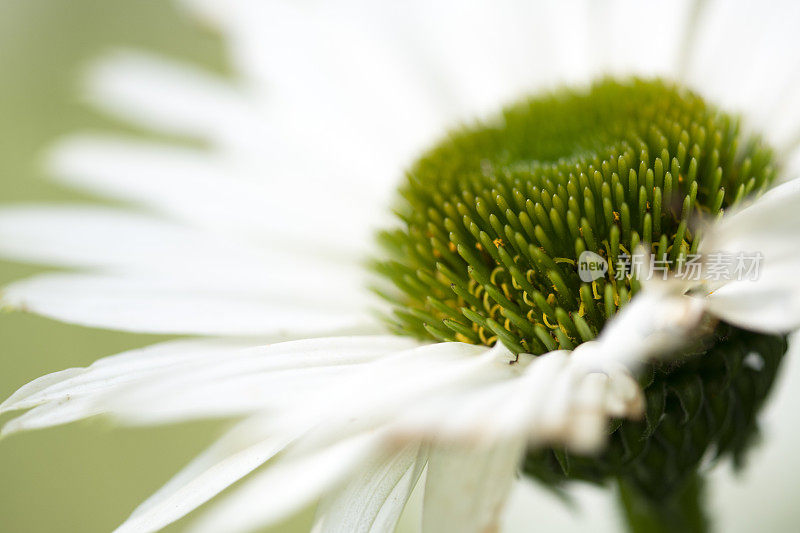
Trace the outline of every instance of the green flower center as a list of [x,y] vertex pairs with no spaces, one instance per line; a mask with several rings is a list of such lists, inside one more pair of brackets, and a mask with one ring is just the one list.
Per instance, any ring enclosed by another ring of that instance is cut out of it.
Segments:
[[[499,118],[456,131],[420,159],[408,172],[396,211],[402,222],[400,229],[382,232],[380,239],[387,256],[373,267],[391,283],[377,290],[394,305],[388,321],[396,332],[421,338],[492,345],[499,341],[515,353],[539,354],[556,349],[569,349],[598,335],[606,321],[640,288],[634,276],[618,274],[623,267],[619,258],[629,256],[642,243],[664,264],[677,269],[696,248],[700,238],[694,224],[701,216],[710,217],[769,186],[775,174],[772,152],[755,137],[742,135],[737,118],[713,108],[693,92],[660,80],[606,80],[596,83],[586,90],[563,90],[523,101],[506,109]],[[577,260],[587,250],[608,261],[609,274],[590,282],[582,281]]]
[[[373,266],[389,283],[376,290],[394,306],[387,321],[397,333],[428,339],[492,345],[499,341],[516,354],[568,349],[593,338],[639,288],[639,282],[622,261],[644,245],[661,266],[679,271],[701,241],[697,221],[715,217],[744,198],[767,189],[775,175],[772,152],[755,137],[742,135],[737,118],[713,108],[694,93],[662,80],[602,80],[586,90],[564,90],[511,105],[495,120],[461,128],[422,157],[407,173],[397,210],[401,227],[380,235],[386,256]],[[647,415],[643,421],[615,421],[609,428],[609,446],[597,457],[580,457],[559,448],[530,450],[523,472],[552,486],[575,479],[601,483],[616,479],[633,531],[704,531],[705,519],[699,505],[701,482],[698,473],[704,457],[730,455],[738,464],[757,430],[756,414],[769,392],[787,347],[784,337],[751,333],[723,324],[697,345],[687,348],[680,364],[652,363],[640,379],[646,395]],[[581,276],[581,255],[588,252],[609,271],[600,276]]]

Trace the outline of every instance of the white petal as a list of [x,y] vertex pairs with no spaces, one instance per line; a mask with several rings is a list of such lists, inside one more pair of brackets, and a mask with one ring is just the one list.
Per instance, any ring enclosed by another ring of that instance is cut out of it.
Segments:
[[279,452],[291,441],[290,437],[282,436],[270,438],[260,435],[257,426],[259,420],[247,420],[232,429],[172,478],[166,485],[140,505],[114,533],[140,533],[157,531],[184,516],[254,470]]
[[[178,376],[173,379],[156,380],[109,402],[115,414],[130,424],[163,424],[196,419],[238,416],[261,412],[279,417],[283,410],[291,410],[295,404],[303,402],[307,397],[337,381],[345,380],[360,369],[361,365],[343,364],[317,368],[290,370],[253,376],[244,375],[232,377],[222,376],[219,381],[187,382]],[[174,380],[176,388],[168,389]]]
[[155,276],[126,276],[61,274],[43,275],[15,283],[5,288],[0,302],[13,308],[35,312],[55,319],[87,326],[148,333],[245,336],[275,336],[292,337],[349,331],[376,331],[375,322],[358,302],[359,293],[351,294],[350,300],[332,296],[326,302],[323,294],[312,291],[284,294],[235,286],[240,282],[233,277],[213,286],[214,279],[194,279],[191,271]]
[[[295,397],[313,393],[315,389],[328,383],[335,370],[378,358],[387,353],[404,350],[416,343],[401,337],[373,337],[365,336],[315,339],[274,344],[267,347],[244,349],[241,342],[200,340],[171,342],[102,359],[85,369],[73,369],[42,377],[23,387],[0,406],[0,412],[36,407],[5,425],[4,432],[61,424],[103,413],[114,413],[125,421],[138,423],[215,416],[227,416],[262,410],[289,402]],[[296,378],[288,379],[293,371]]]
[[[336,166],[326,162],[317,162],[314,154],[297,154],[289,147],[272,144],[266,149],[261,146],[258,161],[229,157],[193,148],[184,148],[128,138],[89,136],[72,136],[55,147],[50,156],[51,172],[66,183],[95,193],[138,203],[217,234],[231,235],[234,239],[255,238],[265,247],[274,247],[276,243],[288,249],[304,250],[306,254],[319,250],[345,255],[350,252],[364,249],[370,238],[377,211],[383,207],[380,194],[391,192],[392,187],[375,187],[375,179],[353,180],[354,170],[338,171]],[[367,176],[374,178],[375,168]]]
[[524,440],[519,439],[487,449],[481,448],[448,446],[433,449],[429,457],[424,500],[423,533],[480,533],[498,531],[500,514],[517,472],[524,448]]
[[[152,217],[123,210],[92,206],[74,206],[39,205],[7,208],[0,211],[0,254],[16,260],[71,267],[83,267],[122,270],[162,271],[183,268],[202,268],[205,272],[220,271],[245,273],[247,267],[252,270],[268,268],[273,259],[257,248],[209,233]],[[256,278],[252,271],[247,277]]]
[[800,328],[800,282],[797,278],[797,273],[800,269],[800,257],[799,259],[776,269],[769,269],[765,267],[758,280],[752,281],[739,281],[731,282],[715,291],[706,298],[709,312],[726,321],[745,329],[767,333],[786,333]]
[[620,365],[634,372],[645,362],[673,353],[680,348],[695,334],[703,316],[704,308],[702,302],[682,294],[682,286],[645,281],[643,290],[605,325],[600,335],[595,340],[581,344],[575,351],[573,364],[584,367],[584,372],[607,372],[611,364],[615,369]]
[[33,408],[25,413],[16,417],[4,424],[0,432],[0,437],[4,437],[18,432],[60,425],[102,414],[105,410],[87,397],[78,397],[74,398],[66,398],[62,401],[46,403]]
[[796,132],[797,114],[800,110],[797,106],[796,75],[800,62],[795,52],[800,44],[794,22],[800,14],[800,7],[796,2],[786,1],[771,2],[769,10],[748,2],[732,2],[725,0],[704,2],[696,34],[697,38],[691,49],[689,67],[685,81],[726,110],[745,114],[751,127],[767,135],[770,141],[781,145],[787,141],[783,128],[770,128],[782,114],[789,124],[794,123]]
[[134,123],[166,132],[215,139],[247,122],[248,110],[242,92],[233,87],[231,83],[209,72],[158,56],[132,51],[118,51],[97,62],[91,70],[88,83],[91,99],[102,107]]
[[[0,210],[0,253],[16,259],[113,272],[115,276],[52,276],[24,282],[13,287],[5,297],[6,304],[47,308],[59,319],[70,320],[68,315],[56,310],[61,292],[71,299],[74,292],[86,290],[91,299],[109,299],[102,305],[119,306],[130,304],[131,291],[139,292],[143,298],[152,292],[153,304],[159,299],[197,298],[219,307],[254,304],[266,307],[284,307],[290,316],[294,310],[309,309],[312,316],[320,311],[346,314],[349,310],[358,314],[373,301],[365,288],[363,274],[356,264],[349,266],[299,254],[271,249],[129,212],[96,207],[59,207],[37,206]],[[115,326],[113,313],[96,325]],[[158,331],[169,331],[170,325],[166,323]],[[183,332],[205,332],[190,327]],[[81,317],[90,324],[92,319]]]
[[458,343],[437,343],[396,354],[359,369],[346,379],[334,380],[328,386],[320,388],[316,394],[308,394],[294,405],[277,414],[276,423],[290,428],[298,424],[305,424],[308,419],[325,420],[325,425],[317,429],[321,439],[329,432],[337,433],[342,425],[353,424],[364,429],[380,426],[396,419],[398,415],[417,405],[425,407],[428,401],[453,390],[462,390],[471,386],[492,381],[508,372],[508,364],[498,361],[495,353],[485,347]]
[[445,389],[423,402],[408,404],[389,427],[392,432],[402,438],[420,438],[449,443],[469,443],[475,447],[489,446],[508,439],[524,439],[533,446],[555,443],[583,452],[596,451],[605,442],[607,420],[612,417],[636,417],[641,415],[643,398],[640,389],[625,366],[613,360],[614,348],[596,347],[592,352],[593,365],[589,365],[565,351],[552,352],[533,358],[531,362],[514,365],[525,369],[484,383],[472,383],[461,388]]
[[724,251],[761,251],[767,254],[780,254],[785,247],[792,249],[797,246],[796,225],[800,220],[800,214],[797,209],[797,203],[800,199],[800,177],[781,184],[771,189],[750,204],[742,208],[727,212],[725,216],[708,230],[699,251],[705,253]]
[[441,108],[431,101],[427,85],[391,46],[390,34],[380,31],[379,19],[367,5],[360,12],[345,4],[333,8],[324,5],[306,6],[288,2],[239,2],[230,8],[236,29],[232,34],[232,50],[242,74],[269,91],[270,120],[277,121],[291,135],[301,130],[321,150],[330,149],[352,155],[357,149],[361,156],[353,164],[368,161],[378,165],[387,157],[398,168],[398,156],[426,141],[432,130],[436,130]]
[[518,366],[507,365],[509,372],[484,383],[468,383],[463,387],[443,390],[426,401],[407,406],[391,427],[401,435],[421,435],[428,439],[451,443],[468,441],[477,446],[489,446],[500,440],[525,436],[535,441],[547,440],[544,435],[539,435],[536,428],[536,413],[541,410],[547,400],[552,383],[564,369],[568,359],[568,352],[553,352],[535,358],[520,376]]
[[731,253],[760,253],[763,257],[756,279],[732,280],[705,297],[709,311],[721,318],[745,328],[767,332],[787,332],[800,327],[800,279],[797,274],[800,269],[800,242],[797,238],[797,229],[800,225],[800,211],[797,207],[800,200],[800,179],[796,179],[777,186],[745,208],[725,215],[721,221],[711,226],[699,252],[704,253],[726,252]]
[[87,368],[74,368],[52,373],[36,379],[20,388],[0,405],[0,413],[29,408],[50,402],[64,402],[77,397],[103,392],[126,383],[150,376],[155,372],[174,370],[179,371],[193,364],[198,364],[210,357],[225,357],[234,355],[248,345],[241,341],[201,340],[183,340],[167,342],[100,359]]
[[147,379],[161,372],[180,372],[210,357],[224,357],[241,351],[242,345],[235,342],[194,340],[169,342],[103,359],[84,369],[71,369],[44,376],[19,389],[0,406],[0,413],[23,409],[31,410],[7,422],[2,428],[0,435],[5,436],[22,431],[60,425],[108,413],[112,404],[102,400],[104,396],[134,383],[147,383]]
[[318,391],[331,389],[341,383],[347,383],[368,364],[381,358],[406,349],[416,344],[413,340],[400,337],[346,337],[327,339],[315,339],[275,344],[269,347],[247,350],[238,357],[219,358],[199,362],[190,368],[149,377],[147,381],[122,390],[113,398],[105,399],[107,406],[128,423],[159,423],[199,418],[230,416],[253,413],[269,413],[279,418],[285,416],[294,418],[293,433],[321,421],[320,406],[309,405],[304,414],[295,412],[308,404],[308,398],[319,398],[321,405],[326,405],[326,398]]
[[[681,0],[664,3],[642,2],[635,0],[613,0],[600,4],[590,1],[585,8],[590,18],[587,39],[588,45],[595,49],[591,51],[594,61],[594,67],[606,74],[621,76],[636,74],[643,76],[664,76],[673,77],[678,65],[682,42],[686,37],[685,32],[690,1]],[[656,20],[659,27],[659,39],[653,39],[651,33]]]
[[563,440],[572,449],[580,453],[590,454],[596,452],[606,442],[609,416],[606,406],[608,402],[606,397],[609,389],[609,376],[598,373],[593,373],[584,377],[572,391],[571,408],[565,420],[567,429]]
[[527,438],[532,445],[538,445],[551,441],[552,435],[545,431],[540,419],[545,410],[552,402],[551,391],[559,375],[567,371],[571,355],[565,351],[557,351],[544,354],[535,358],[516,381],[510,384],[511,390],[493,412],[486,410],[482,417],[489,432],[496,431],[499,438],[511,438],[521,435]]
[[0,404],[0,414],[20,409],[29,408],[39,404],[39,401],[32,399],[42,394],[53,386],[68,380],[74,377],[82,375],[86,370],[82,368],[70,368],[42,376],[32,381],[21,387]]
[[393,530],[406,503],[422,472],[425,462],[424,454],[420,455],[418,446],[412,445],[385,461],[376,461],[365,465],[362,472],[355,475],[353,480],[341,490],[327,496],[320,505],[319,516],[313,528],[313,533],[380,533]]
[[189,530],[195,533],[215,533],[222,531],[229,533],[238,533],[276,522],[316,500],[321,494],[342,484],[362,464],[371,460],[379,450],[379,437],[374,434],[361,434],[310,454],[292,458],[286,458],[262,472],[253,476],[212,508]]

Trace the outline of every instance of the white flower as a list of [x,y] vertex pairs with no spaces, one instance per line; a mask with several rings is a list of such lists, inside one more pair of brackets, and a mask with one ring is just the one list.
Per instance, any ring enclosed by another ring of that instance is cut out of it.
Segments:
[[191,67],[136,52],[119,52],[98,63],[90,76],[90,95],[104,110],[151,130],[202,140],[209,149],[104,135],[75,136],[55,149],[52,162],[57,178],[81,189],[130,202],[141,210],[74,205],[7,208],[0,214],[0,250],[7,257],[76,269],[20,281],[4,289],[3,304],[74,323],[129,331],[195,335],[203,338],[170,342],[99,360],[88,368],[60,371],[29,383],[0,405],[0,412],[30,409],[5,425],[3,435],[108,413],[127,424],[165,423],[197,418],[229,417],[238,421],[229,431],[134,512],[118,531],[153,531],[179,519],[242,478],[250,476],[197,521],[197,531],[243,531],[278,520],[321,498],[315,531],[391,531],[414,487],[425,473],[423,531],[492,531],[526,448],[561,442],[581,452],[601,447],[609,417],[641,416],[644,398],[633,376],[641,364],[685,346],[710,315],[756,331],[785,332],[800,326],[800,254],[794,232],[800,220],[798,183],[788,183],[709,228],[708,250],[763,250],[766,260],[764,275],[754,282],[732,282],[709,294],[670,284],[647,286],[593,341],[537,357],[515,356],[500,344],[493,348],[451,342],[427,345],[385,332],[373,318],[361,260],[370,254],[373,229],[388,224],[385,206],[404,167],[454,124],[494,113],[502,103],[544,87],[586,82],[605,72],[655,74],[678,79],[726,108],[738,110],[782,152],[788,174],[800,165],[800,152],[795,149],[800,102],[783,52],[795,54],[797,5],[789,2],[770,11],[718,2],[700,8],[689,2],[596,4],[588,2],[514,3],[350,3],[302,5],[280,2],[186,0],[185,4],[224,34],[238,75],[232,81]]

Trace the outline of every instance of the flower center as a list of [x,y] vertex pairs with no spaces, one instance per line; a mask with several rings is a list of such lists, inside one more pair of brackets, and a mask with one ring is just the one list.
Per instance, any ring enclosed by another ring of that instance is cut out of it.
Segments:
[[[640,289],[637,277],[625,263],[642,246],[666,269],[678,273],[695,252],[701,239],[696,220],[716,216],[748,195],[761,193],[774,179],[773,153],[754,136],[742,135],[737,118],[713,108],[692,92],[661,80],[606,80],[583,90],[563,90],[512,105],[496,119],[457,130],[413,165],[400,189],[400,228],[380,234],[386,257],[373,265],[390,283],[378,291],[394,305],[388,321],[397,333],[430,339],[492,345],[499,341],[514,352],[538,354],[557,349],[569,349],[598,335],[604,324]],[[770,388],[786,349],[785,338],[748,332],[722,324],[697,346],[689,347],[680,365],[653,363],[642,376],[648,407],[645,421],[618,421],[609,428],[609,447],[598,457],[585,458],[555,448],[530,451],[524,473],[551,485],[576,478],[599,483],[613,478],[658,508],[665,501],[679,502],[696,477],[700,463],[712,449],[739,459],[757,429],[756,415]]]
[[[373,267],[392,283],[378,291],[394,305],[389,322],[396,332],[422,338],[490,345],[501,342],[513,352],[538,354],[557,349],[570,349],[597,336],[606,321],[640,288],[636,276],[626,272],[627,262],[639,245],[647,246],[663,267],[676,270],[695,252],[700,237],[693,224],[701,215],[712,216],[767,187],[775,176],[772,152],[755,137],[742,135],[737,119],[710,106],[693,92],[661,80],[607,80],[583,90],[564,90],[526,100],[507,108],[498,119],[461,128],[424,155],[407,173],[397,211],[402,223],[400,229],[382,232],[380,240],[387,255]],[[600,275],[581,273],[586,251],[595,261],[587,267]]]

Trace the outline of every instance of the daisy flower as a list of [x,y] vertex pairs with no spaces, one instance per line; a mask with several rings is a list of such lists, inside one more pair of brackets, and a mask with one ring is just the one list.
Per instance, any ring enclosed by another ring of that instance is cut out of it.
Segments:
[[97,134],[71,136],[51,152],[53,174],[71,186],[126,202],[127,207],[69,206],[6,207],[0,214],[0,250],[6,257],[68,268],[11,284],[2,292],[3,305],[73,323],[128,331],[195,336],[101,359],[90,366],[55,372],[23,386],[0,406],[0,412],[27,410],[4,425],[3,435],[104,415],[126,424],[159,424],[204,418],[231,419],[227,432],[132,513],[117,531],[157,531],[226,491],[192,526],[197,532],[251,531],[319,502],[313,531],[391,532],[413,490],[422,491],[424,532],[495,532],[513,480],[521,473],[556,488],[573,479],[617,484],[633,531],[702,531],[707,525],[701,505],[701,464],[716,457],[741,458],[756,429],[756,418],[787,349],[786,334],[800,326],[800,250],[796,236],[800,183],[789,180],[800,164],[796,2],[755,6],[725,2],[488,2],[320,3],[184,0],[185,7],[225,37],[236,74],[232,79],[142,52],[118,51],[99,61],[89,75],[89,96],[104,111],[177,140],[173,142]]

